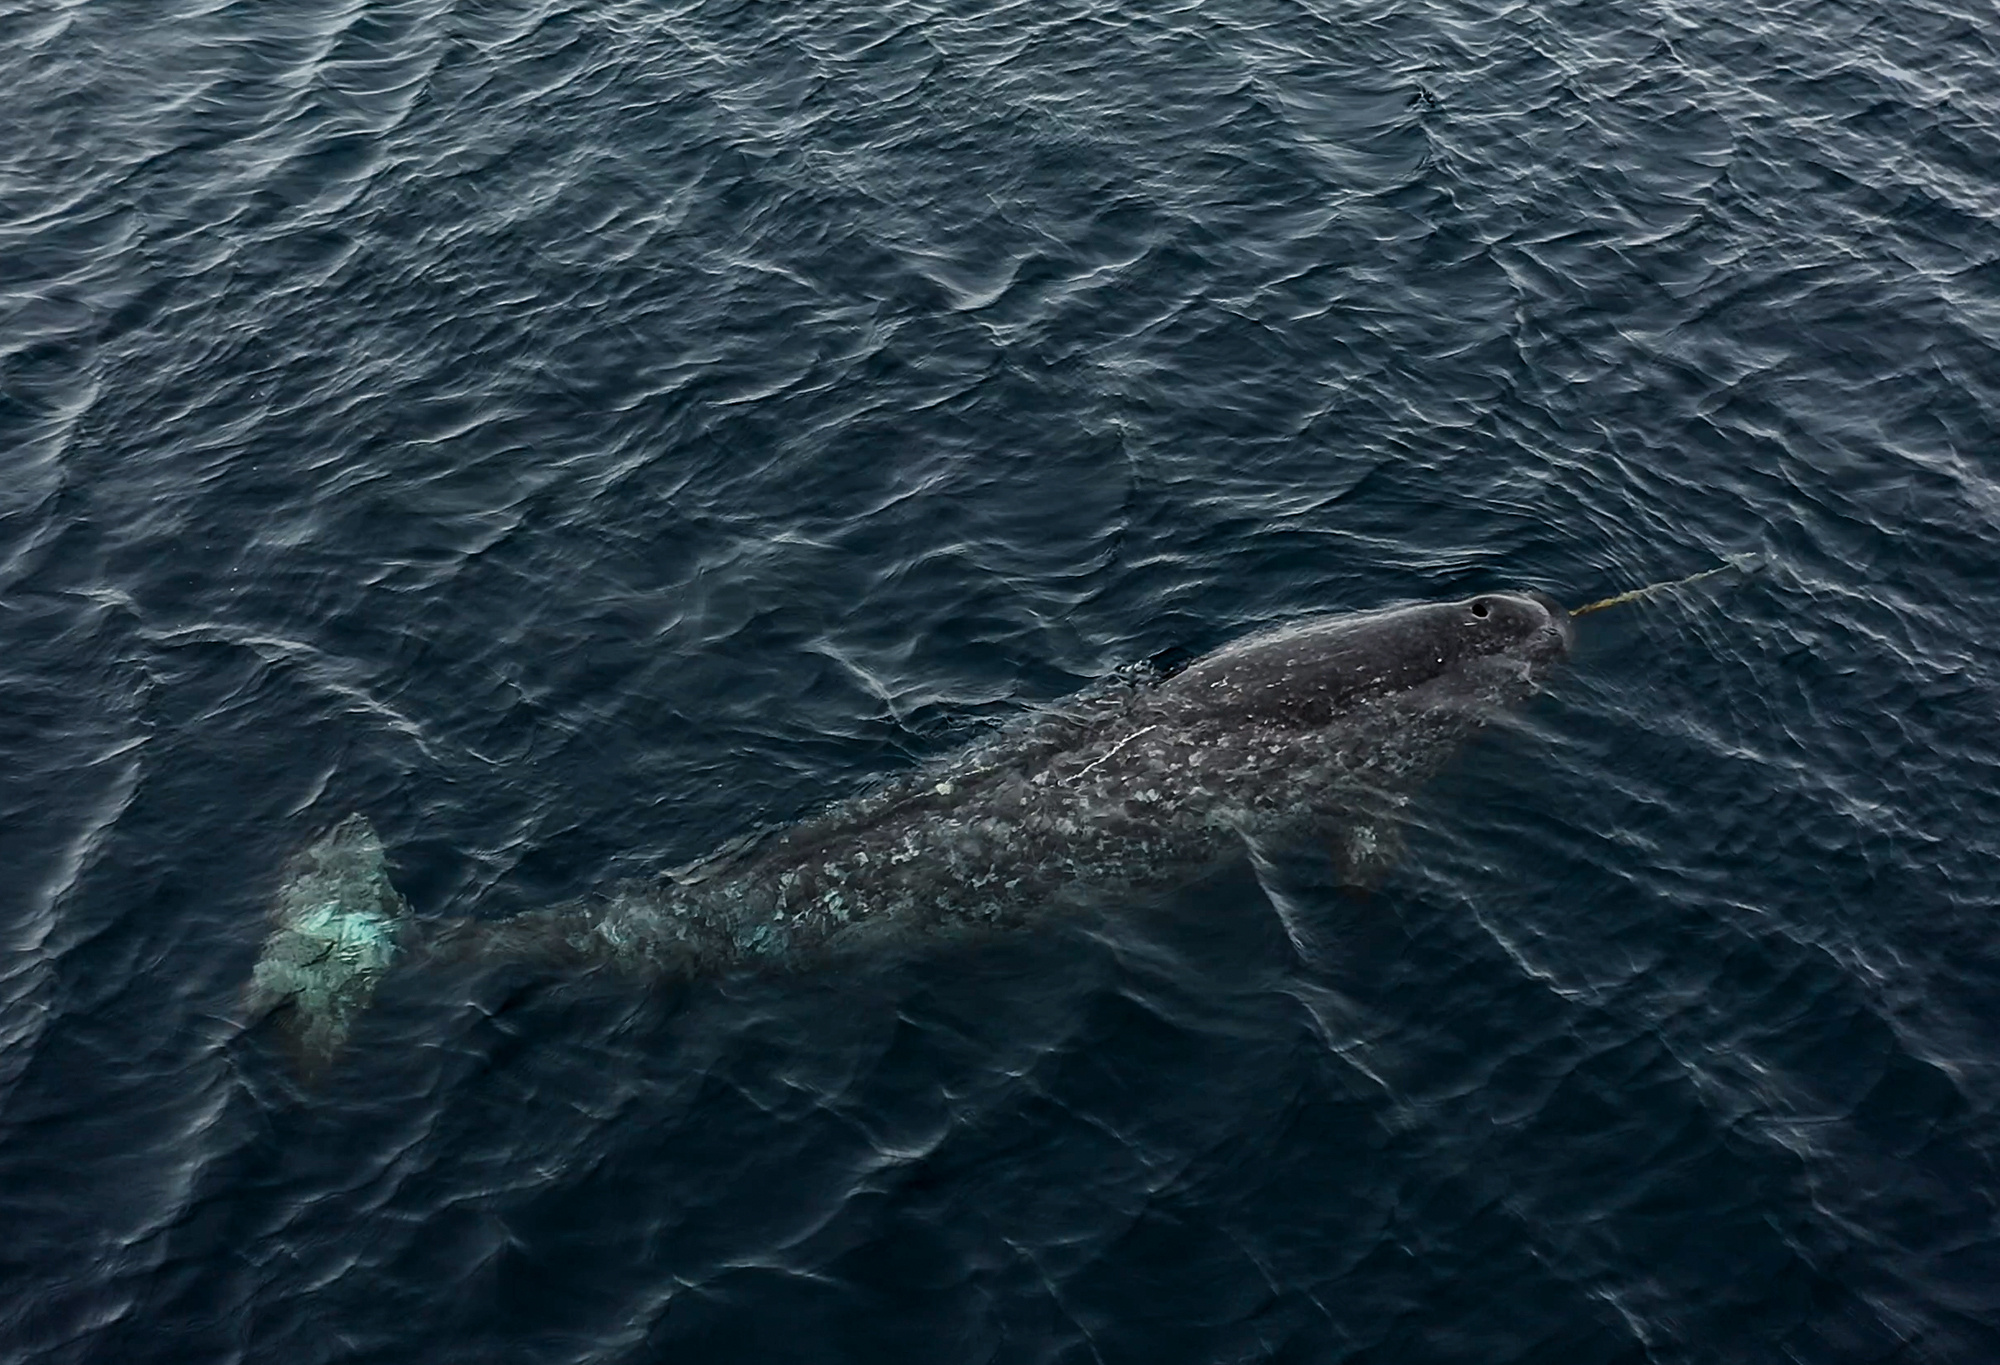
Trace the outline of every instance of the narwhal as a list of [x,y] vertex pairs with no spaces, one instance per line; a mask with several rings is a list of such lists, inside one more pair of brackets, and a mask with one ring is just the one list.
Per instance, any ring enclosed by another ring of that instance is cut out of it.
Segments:
[[316,1072],[333,1058],[385,974],[448,961],[543,963],[553,969],[605,969],[650,982],[753,969],[800,969],[889,942],[970,936],[1185,885],[1233,859],[1302,845],[1326,850],[1343,883],[1370,884],[1394,855],[1398,817],[1418,790],[1476,731],[1535,692],[1572,646],[1572,613],[1539,592],[1492,592],[1457,600],[1309,618],[1244,638],[1165,676],[1125,678],[1044,710],[992,738],[785,827],[738,840],[697,862],[591,903],[575,902],[498,919],[420,919],[390,883],[380,839],[362,816],[351,816],[297,856],[282,883],[246,1001],[255,1015],[274,1014],[303,1069]]

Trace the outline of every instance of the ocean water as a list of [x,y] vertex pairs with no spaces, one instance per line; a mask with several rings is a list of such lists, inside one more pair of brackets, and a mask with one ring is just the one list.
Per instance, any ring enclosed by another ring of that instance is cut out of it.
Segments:
[[[1456,0],[778,4],[658,0],[0,0],[0,1358],[25,1362],[1970,1362],[2000,1359],[2000,658],[2000,31],[1989,8],[1951,0],[1470,4]],[[644,990],[523,972],[389,984],[332,1075],[303,1087],[240,1009],[284,859],[352,811],[370,817],[419,916],[503,915],[642,877],[965,744],[1122,666],[1302,615],[1520,586],[1580,602],[1744,552],[1763,566],[1592,617],[1551,690],[1425,792],[1403,863],[1365,899],[1303,886],[1282,914],[1249,868],[1095,920],[827,971]]]

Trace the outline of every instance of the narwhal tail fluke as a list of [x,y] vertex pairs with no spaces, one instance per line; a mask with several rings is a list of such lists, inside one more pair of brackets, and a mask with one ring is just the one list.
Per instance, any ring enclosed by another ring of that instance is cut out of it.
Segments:
[[356,813],[291,859],[279,888],[244,1003],[252,1020],[268,1019],[306,1080],[315,1079],[332,1065],[391,967],[524,966],[570,973],[601,969],[651,982],[694,975],[705,960],[729,960],[727,939],[683,919],[672,894],[629,892],[600,907],[578,901],[492,920],[468,918],[418,922],[389,879],[382,842],[368,821]]
[[381,840],[367,820],[358,814],[347,818],[302,852],[289,865],[272,910],[269,931],[254,969],[246,1000],[253,1017],[271,1016],[304,1075],[315,1076],[331,1064],[410,934],[408,905],[389,881]]

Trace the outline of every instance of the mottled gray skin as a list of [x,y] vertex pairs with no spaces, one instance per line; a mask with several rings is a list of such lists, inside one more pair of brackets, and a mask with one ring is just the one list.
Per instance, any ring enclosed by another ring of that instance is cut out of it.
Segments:
[[571,906],[499,921],[463,922],[434,934],[426,948],[436,956],[521,956],[624,965],[645,972],[683,977],[764,963],[807,964],[888,936],[949,935],[1014,926],[1071,907],[1181,885],[1248,849],[1309,842],[1326,846],[1349,882],[1369,880],[1398,808],[1494,712],[1525,697],[1569,645],[1568,613],[1534,596],[1493,594],[1463,601],[1309,620],[1226,647],[1157,685],[1124,685],[1058,709],[999,739],[597,907]]
[[[398,953],[429,961],[525,961],[579,968],[601,966],[656,980],[767,966],[803,967],[886,940],[961,936],[1019,925],[1069,909],[1183,885],[1229,859],[1291,844],[1327,848],[1345,881],[1366,884],[1392,855],[1395,817],[1419,786],[1496,713],[1528,696],[1570,646],[1569,613],[1540,595],[1490,594],[1466,600],[1311,619],[1228,645],[1162,682],[1122,683],[1056,708],[984,745],[593,906],[578,903],[496,920],[414,921],[395,906],[396,924],[385,925],[379,844],[363,822],[350,820],[305,855],[308,868],[339,861],[330,845],[374,853],[346,899],[319,880],[308,897],[283,895],[265,956],[282,955],[282,970],[258,969],[265,1001],[313,960],[344,965],[335,1019],[293,1027],[327,1061],[388,962],[375,948],[385,928]],[[304,1015],[326,991],[296,990],[285,1003]],[[347,926],[339,907],[368,922]],[[286,909],[315,905],[306,921]],[[370,945],[358,966],[350,945]]]

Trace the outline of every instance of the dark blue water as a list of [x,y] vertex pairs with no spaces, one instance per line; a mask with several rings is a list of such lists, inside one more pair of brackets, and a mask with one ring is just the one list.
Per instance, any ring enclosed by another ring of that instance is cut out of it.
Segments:
[[[1990,8],[1947,0],[1668,3],[746,4],[636,0],[0,0],[0,1357],[29,1362],[1962,1362],[2000,1359],[2000,656],[2000,42]],[[1765,569],[1593,617],[1554,690],[1427,792],[1405,862],[1365,901],[1304,887],[1284,920],[1248,869],[1102,920],[833,971],[646,991],[518,973],[388,986],[334,1074],[307,1091],[241,1018],[240,1001],[284,858],[352,810],[370,816],[419,915],[500,915],[609,887],[851,793],[1135,661],[1303,614],[1524,585],[1577,602],[1753,550]]]

